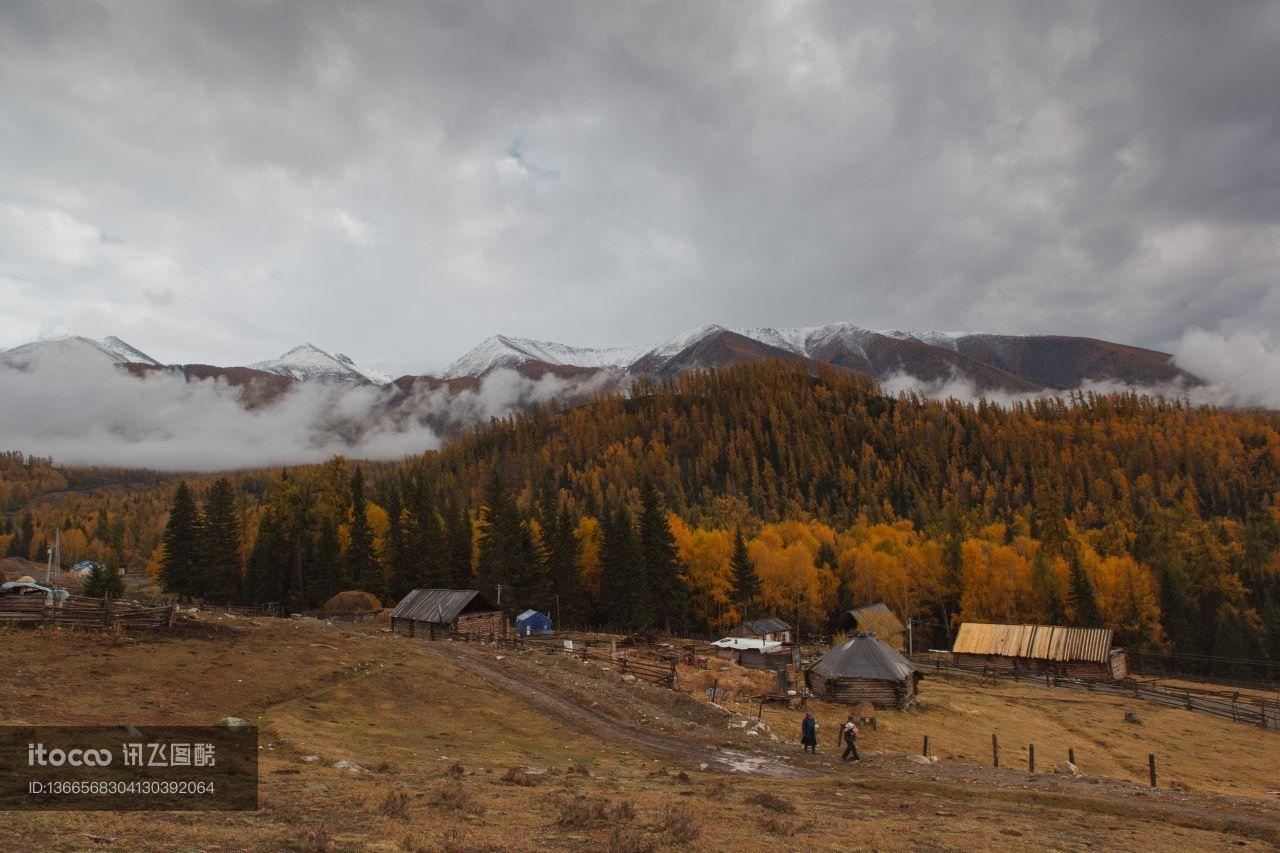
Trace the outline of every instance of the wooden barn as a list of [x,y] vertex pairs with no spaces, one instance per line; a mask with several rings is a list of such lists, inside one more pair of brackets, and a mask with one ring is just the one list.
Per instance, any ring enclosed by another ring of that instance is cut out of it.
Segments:
[[791,643],[792,626],[781,619],[774,617],[760,619],[746,620],[729,632],[728,636],[758,639],[766,642]]
[[897,651],[902,651],[907,648],[906,635],[906,628],[896,615],[882,602],[873,604],[847,611],[841,619],[841,626],[844,630],[860,633],[871,633]]
[[444,639],[456,633],[482,637],[507,636],[507,624],[500,607],[485,595],[473,590],[415,589],[405,595],[389,615],[392,632],[405,636],[432,639]]
[[952,651],[953,660],[958,666],[999,672],[1037,674],[1050,673],[1062,676],[1085,678],[1122,679],[1129,677],[1126,650],[1111,648],[1112,633],[1110,629],[1055,626],[962,623],[954,641]]
[[869,634],[857,634],[831,650],[814,664],[805,674],[806,685],[813,695],[819,698],[851,704],[867,701],[877,706],[902,708],[914,701],[921,675],[907,658],[878,638]]

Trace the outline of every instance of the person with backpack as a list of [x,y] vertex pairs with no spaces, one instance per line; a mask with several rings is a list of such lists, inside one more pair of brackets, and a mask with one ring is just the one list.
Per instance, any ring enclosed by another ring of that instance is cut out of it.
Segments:
[[815,753],[816,755],[817,739],[817,722],[812,713],[806,712],[805,716],[802,723],[802,736],[801,741],[805,751]]
[[860,761],[860,757],[857,749],[856,741],[858,734],[858,730],[854,720],[854,716],[851,714],[841,730],[841,736],[846,745],[845,749],[842,755],[842,760],[846,761],[850,760],[850,755],[854,761]]

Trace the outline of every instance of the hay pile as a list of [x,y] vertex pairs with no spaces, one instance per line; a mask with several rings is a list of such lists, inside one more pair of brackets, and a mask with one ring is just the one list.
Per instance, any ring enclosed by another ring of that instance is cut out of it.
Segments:
[[703,696],[706,689],[714,685],[724,692],[725,699],[738,699],[773,691],[777,679],[772,672],[742,667],[727,661],[713,658],[708,661],[708,669],[680,666],[678,675],[681,687],[698,696]]
[[326,602],[323,608],[324,612],[333,614],[344,613],[376,613],[383,609],[381,601],[371,593],[355,590],[349,590],[338,593]]

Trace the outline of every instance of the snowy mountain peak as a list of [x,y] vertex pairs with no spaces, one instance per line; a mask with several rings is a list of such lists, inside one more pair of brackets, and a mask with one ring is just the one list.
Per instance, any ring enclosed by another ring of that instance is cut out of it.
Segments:
[[157,367],[163,366],[160,362],[116,336],[109,336],[96,342],[103,348],[117,356],[125,363],[132,363],[145,364]]
[[511,368],[530,362],[540,362],[554,365],[599,368],[623,369],[636,360],[646,349],[635,347],[618,347],[602,348],[580,347],[498,334],[486,339],[446,368],[441,377],[447,379],[482,375],[499,368]]
[[333,355],[308,342],[291,349],[278,358],[251,364],[250,368],[289,377],[296,380],[347,381],[361,381],[381,385],[393,381],[386,374],[360,365],[346,355]]
[[0,362],[10,367],[24,369],[50,362],[68,362],[86,359],[103,360],[116,364],[144,364],[154,366],[161,366],[159,362],[113,335],[100,341],[78,335],[37,341],[15,347],[0,353]]

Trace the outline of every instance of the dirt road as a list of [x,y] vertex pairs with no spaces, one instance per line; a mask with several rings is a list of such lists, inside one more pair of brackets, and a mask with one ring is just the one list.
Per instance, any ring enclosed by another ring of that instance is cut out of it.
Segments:
[[781,778],[812,778],[823,775],[818,769],[797,766],[784,760],[765,754],[715,746],[677,734],[653,730],[622,717],[583,705],[581,701],[547,681],[519,678],[493,659],[493,653],[483,647],[457,643],[430,643],[427,648],[492,685],[519,698],[522,702],[562,724],[590,734],[603,742],[658,757],[689,769],[707,768],[732,773],[746,773]]

